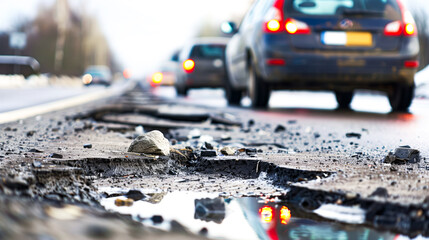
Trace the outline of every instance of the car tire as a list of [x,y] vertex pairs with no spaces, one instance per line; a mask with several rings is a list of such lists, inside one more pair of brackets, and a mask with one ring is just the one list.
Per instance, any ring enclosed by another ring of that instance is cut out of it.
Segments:
[[389,101],[390,104],[393,112],[407,112],[411,104],[414,97],[414,93],[415,87],[414,85],[409,86],[409,85],[400,84],[395,86],[393,91],[388,95]]
[[265,108],[267,107],[270,96],[270,90],[268,84],[264,82],[263,78],[258,75],[253,65],[250,65],[248,69],[248,80],[249,88],[248,86],[249,96],[252,102],[252,107],[257,108]]
[[188,92],[188,88],[187,88],[183,86],[181,86],[183,87],[179,86],[174,87],[176,88],[177,95],[182,96],[187,96]]
[[348,109],[350,108],[350,104],[353,98],[353,93],[352,91],[344,92],[337,91],[336,90],[335,95],[338,105],[338,109]]
[[227,100],[229,105],[240,105],[241,100],[242,96],[242,91],[237,89],[233,89],[235,88],[233,87],[228,79],[226,79],[224,84],[225,96]]

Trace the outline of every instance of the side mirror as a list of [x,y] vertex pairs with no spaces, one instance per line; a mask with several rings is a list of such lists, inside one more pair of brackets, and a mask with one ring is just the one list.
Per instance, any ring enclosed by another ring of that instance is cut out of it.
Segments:
[[238,32],[238,29],[235,23],[233,22],[225,22],[221,24],[221,31],[225,34],[234,34]]
[[174,62],[178,62],[179,60],[179,56],[180,52],[178,51],[176,52],[172,55],[172,56],[170,60]]

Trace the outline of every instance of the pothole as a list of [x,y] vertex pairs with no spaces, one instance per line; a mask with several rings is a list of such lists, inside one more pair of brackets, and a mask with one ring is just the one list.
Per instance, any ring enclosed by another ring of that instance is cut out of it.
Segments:
[[[220,197],[216,194],[185,192],[174,192],[162,195],[145,193],[143,198],[134,200],[126,197],[125,195],[105,198],[101,200],[101,204],[108,210],[118,212],[122,214],[131,215],[134,220],[149,226],[163,230],[170,231],[180,228],[186,231],[212,239],[360,239],[364,240],[377,239],[394,239],[398,235],[384,231],[372,229],[362,225],[350,225],[339,223],[335,219],[329,220],[322,215],[353,216],[359,224],[365,219],[365,211],[359,208],[345,207],[338,209],[325,207],[323,211],[307,211],[297,204],[285,201],[275,197],[256,197],[228,198]],[[154,202],[153,197],[158,197]]]

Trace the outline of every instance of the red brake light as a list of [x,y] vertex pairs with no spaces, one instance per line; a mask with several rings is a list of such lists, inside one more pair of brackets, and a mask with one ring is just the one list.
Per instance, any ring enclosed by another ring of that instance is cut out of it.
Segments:
[[395,21],[390,23],[385,26],[384,32],[386,36],[400,36],[402,33],[402,25],[401,21]]
[[409,23],[405,25],[404,34],[407,36],[412,36],[416,35],[416,30],[414,24]]
[[152,76],[152,81],[154,84],[158,84],[162,82],[163,78],[163,74],[159,72],[155,73]]
[[281,24],[278,20],[274,19],[273,19],[269,21],[268,21],[266,25],[266,29],[271,32],[276,32],[280,30]]
[[270,58],[272,59],[267,59],[266,62],[266,64],[271,65],[285,65],[286,63],[287,62],[283,59],[277,58]]
[[286,31],[290,34],[309,34],[311,31],[309,27],[306,23],[290,18],[288,18],[285,23],[285,27]]
[[284,20],[284,0],[276,0],[273,5],[268,11],[265,17],[264,31],[270,33],[274,33],[281,32],[285,30],[290,34],[309,34],[311,31],[309,27],[306,23],[290,18]]
[[417,60],[408,60],[410,61],[405,61],[404,64],[405,67],[408,68],[418,68],[419,66],[419,61]]
[[184,69],[186,73],[192,73],[195,67],[195,63],[192,59],[188,59],[184,61],[183,64],[183,69]]
[[268,206],[265,206],[261,208],[260,207],[259,212],[260,216],[263,223],[271,223],[273,219],[274,215],[274,209],[272,207]]
[[284,225],[288,224],[291,217],[291,213],[289,209],[285,206],[283,206],[280,211],[280,216],[281,224],[285,224]]
[[283,8],[284,4],[284,0],[276,0],[273,5],[268,11],[265,17],[266,21],[265,20],[264,28],[265,32],[271,32],[269,33],[279,32],[283,30],[283,19],[284,13]]
[[417,34],[417,30],[416,26],[415,21],[412,15],[405,7],[401,0],[397,0],[398,5],[400,9],[402,16],[402,21],[398,21],[392,22],[386,25],[385,28],[384,32],[386,36],[402,36],[400,35],[409,36],[416,36]]

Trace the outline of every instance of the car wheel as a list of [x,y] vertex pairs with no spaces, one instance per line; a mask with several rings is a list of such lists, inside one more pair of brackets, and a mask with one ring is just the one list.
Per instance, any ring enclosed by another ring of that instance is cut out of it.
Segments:
[[341,109],[348,109],[350,108],[350,104],[352,100],[353,96],[353,92],[337,92],[336,90],[335,95],[338,104],[338,108]]
[[175,86],[175,87],[177,94],[177,95],[182,96],[186,96],[187,94],[187,89],[185,87],[181,86]]
[[248,81],[249,87],[248,86],[249,96],[252,102],[252,107],[257,108],[263,108],[267,107],[270,95],[270,90],[267,84],[267,83],[264,82],[262,77],[261,77],[257,74],[253,65],[250,65],[248,69]]
[[224,85],[225,95],[229,104],[232,105],[239,105],[241,101],[242,95],[242,91],[237,89],[233,89],[235,88],[233,87],[228,79],[226,79]]
[[406,85],[401,84],[396,86],[395,86],[393,91],[388,96],[391,107],[393,112],[404,112],[408,111],[408,109],[412,102],[414,95],[415,85],[410,85],[412,86]]

